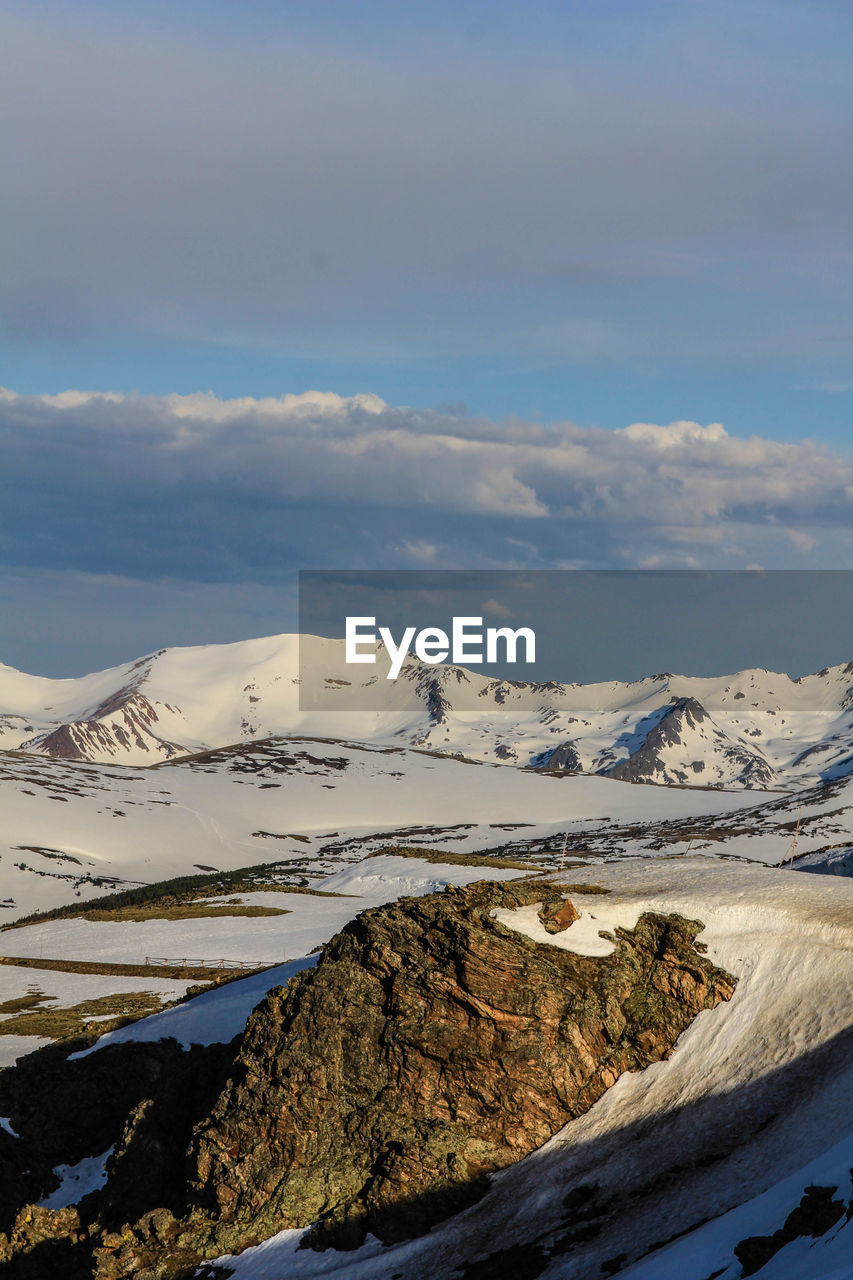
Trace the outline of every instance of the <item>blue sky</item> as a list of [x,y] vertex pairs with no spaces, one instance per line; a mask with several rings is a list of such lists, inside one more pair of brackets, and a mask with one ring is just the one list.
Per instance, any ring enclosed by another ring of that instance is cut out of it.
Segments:
[[[7,143],[2,384],[16,394],[0,403],[0,426],[11,463],[3,507],[0,657],[54,671],[119,659],[156,645],[293,626],[294,573],[302,567],[491,566],[848,567],[851,553],[850,56],[853,15],[848,4],[823,2],[495,3],[252,2],[30,3],[2,5],[3,78],[13,124]],[[336,406],[259,409],[256,402],[316,390],[342,398]],[[349,492],[332,465],[343,454],[370,464]],[[171,396],[211,392],[215,400],[192,403],[193,442]],[[67,389],[117,393],[116,399],[49,400]],[[466,477],[467,494],[442,483],[448,466]],[[454,462],[433,467],[451,440]],[[165,459],[193,460],[171,475]],[[384,402],[365,412],[359,394]]]

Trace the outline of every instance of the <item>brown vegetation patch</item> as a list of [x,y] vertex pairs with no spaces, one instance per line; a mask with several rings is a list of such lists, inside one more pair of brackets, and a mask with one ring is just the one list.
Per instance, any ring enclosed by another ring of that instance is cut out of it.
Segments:
[[97,1035],[158,1011],[166,1006],[160,997],[151,992],[129,992],[100,997],[68,1007],[30,1008],[0,1022],[0,1035],[36,1036],[57,1040],[71,1039],[84,1035]]
[[486,872],[491,869],[510,869],[523,871],[529,873],[544,873],[549,869],[515,859],[492,857],[480,852],[464,854],[450,852],[429,847],[387,845],[368,854],[367,858],[390,856],[419,859],[432,864],[445,865],[462,865],[480,868]]

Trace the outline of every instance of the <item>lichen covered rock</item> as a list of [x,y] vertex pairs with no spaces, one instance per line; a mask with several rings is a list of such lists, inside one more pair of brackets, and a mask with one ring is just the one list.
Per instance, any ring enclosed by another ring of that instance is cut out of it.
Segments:
[[[647,913],[632,931],[619,931],[613,955],[593,958],[534,942],[493,920],[491,910],[542,899],[543,883],[480,883],[363,912],[329,943],[317,968],[269,994],[250,1019],[231,1079],[192,1141],[190,1199],[196,1215],[227,1226],[233,1247],[234,1228],[243,1223],[247,1242],[281,1229],[315,1223],[314,1244],[357,1245],[368,1230],[387,1242],[417,1234],[482,1195],[489,1174],[523,1157],[588,1108],[625,1070],[636,1070],[667,1055],[695,1014],[731,997],[734,981],[697,952],[693,944],[701,924]],[[571,914],[552,888],[553,920]]]
[[579,918],[579,914],[571,901],[567,899],[559,899],[555,901],[543,903],[538,913],[538,917],[547,933],[554,934],[564,931]]

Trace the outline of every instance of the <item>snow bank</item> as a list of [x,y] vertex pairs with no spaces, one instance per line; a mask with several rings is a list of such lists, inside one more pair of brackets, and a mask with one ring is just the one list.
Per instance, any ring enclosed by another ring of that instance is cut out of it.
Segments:
[[321,886],[324,892],[336,892],[356,895],[365,901],[360,905],[379,905],[406,896],[421,896],[444,889],[448,885],[464,885],[480,879],[501,880],[510,879],[529,874],[525,871],[489,866],[488,859],[484,858],[482,864],[474,866],[433,863],[423,859],[382,855],[346,867],[324,880]]
[[137,1042],[150,1042],[173,1037],[185,1050],[193,1044],[227,1043],[243,1029],[250,1013],[273,987],[285,984],[291,977],[316,963],[317,956],[308,956],[205,992],[186,1003],[147,1017],[125,1027],[106,1033],[89,1049],[70,1055],[70,1060],[83,1058],[110,1044]]
[[[740,1280],[741,1267],[733,1255],[734,1246],[747,1237],[772,1235],[798,1205],[806,1187],[812,1185],[838,1188],[838,1198],[849,1204],[852,1193],[853,1139],[853,1134],[761,1195],[699,1228],[667,1248],[656,1252],[620,1273],[620,1280],[703,1280],[712,1273],[719,1280]],[[823,1236],[800,1238],[785,1246],[758,1273],[762,1280],[830,1280],[832,1275],[847,1280],[853,1273],[853,1219],[843,1218]]]
[[637,904],[625,903],[623,899],[572,893],[570,899],[580,914],[578,919],[565,931],[552,935],[545,930],[538,916],[541,902],[516,909],[497,908],[490,914],[507,927],[539,943],[550,945],[582,955],[601,956],[611,954],[616,947],[613,941],[600,936],[602,932],[612,932],[616,927],[633,928],[642,911]]

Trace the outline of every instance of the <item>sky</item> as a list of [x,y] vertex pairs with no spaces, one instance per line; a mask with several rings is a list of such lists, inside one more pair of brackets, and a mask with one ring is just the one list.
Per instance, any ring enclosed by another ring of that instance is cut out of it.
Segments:
[[847,3],[669,0],[382,4],[371,0],[58,3],[0,4],[5,118],[0,384],[0,661],[44,674],[73,675],[170,644],[231,640],[295,627],[297,570],[308,568],[853,568],[850,66],[853,13]]

